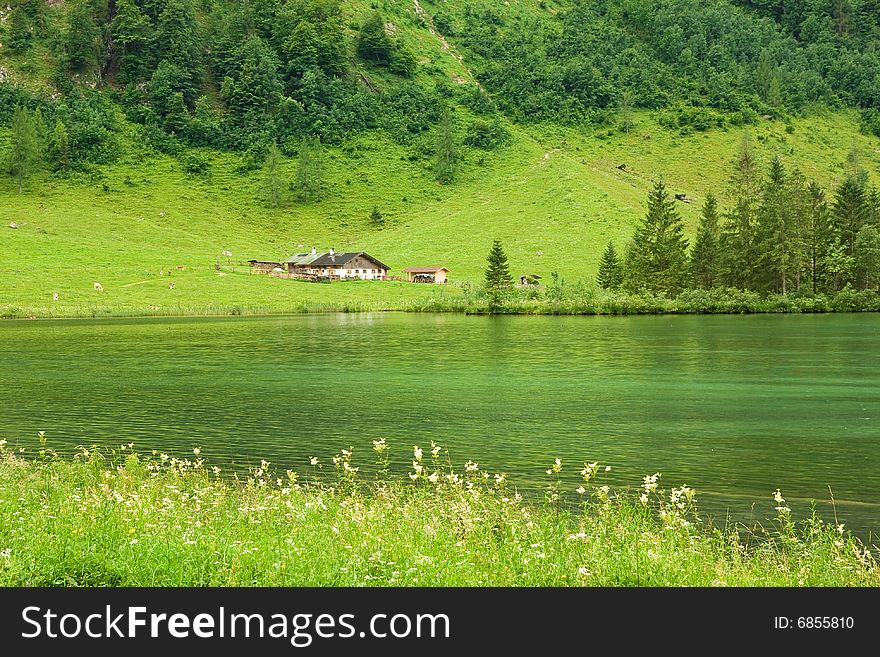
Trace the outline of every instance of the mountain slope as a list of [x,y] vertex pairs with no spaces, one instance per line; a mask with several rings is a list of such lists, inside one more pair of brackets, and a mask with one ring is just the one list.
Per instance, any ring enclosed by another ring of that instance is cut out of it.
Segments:
[[[236,263],[250,258],[281,259],[305,245],[368,250],[399,272],[406,266],[436,264],[450,267],[452,281],[479,280],[492,239],[503,240],[514,274],[558,272],[567,281],[593,281],[599,256],[609,240],[622,249],[641,215],[651,182],[661,176],[690,202],[676,204],[693,236],[702,200],[710,190],[723,199],[730,166],[745,129],[753,135],[764,169],[774,155],[830,189],[843,179],[854,155],[875,182],[880,163],[878,138],[864,132],[864,107],[830,109],[816,103],[797,111],[780,110],[738,126],[729,113],[694,102],[717,119],[712,127],[677,121],[685,112],[680,99],[653,109],[640,109],[637,98],[628,116],[629,130],[620,130],[618,102],[593,107],[592,116],[573,122],[558,113],[539,123],[522,116],[488,69],[495,67],[462,27],[489,10],[501,16],[499,30],[539,22],[552,35],[573,3],[513,2],[506,6],[488,2],[444,3],[374,2],[391,22],[385,28],[412,51],[418,63],[413,77],[401,76],[354,53],[359,28],[372,11],[366,3],[346,3],[342,9],[347,68],[341,80],[377,100],[379,111],[373,127],[344,131],[324,148],[325,189],[321,201],[301,202],[290,192],[283,208],[268,208],[263,200],[261,168],[246,164],[255,148],[205,147],[175,136],[173,148],[157,147],[155,129],[164,135],[165,126],[138,123],[118,78],[100,87],[99,96],[126,111],[115,127],[116,156],[106,163],[90,162],[63,175],[44,169],[31,179],[21,196],[11,178],[0,179],[0,225],[19,224],[19,229],[0,228],[0,304],[43,312],[66,307],[112,307],[124,312],[200,310],[240,306],[290,310],[302,302],[385,307],[433,293],[424,287],[399,284],[378,288],[355,284],[317,286],[250,276],[239,270],[217,274],[213,268],[223,250],[230,250]],[[454,109],[460,145],[474,123],[494,121],[510,134],[508,142],[486,149],[461,146],[462,162],[453,185],[437,184],[432,167],[437,128],[430,104],[441,101]],[[58,65],[48,40],[37,39],[25,55],[0,50],[1,63],[11,79],[33,99],[54,86],[51,71]],[[223,121],[236,122],[231,109],[225,108],[219,85],[207,67],[202,89]],[[284,181],[295,181],[297,142],[287,143],[281,169]],[[478,79],[500,109],[479,106]],[[384,228],[372,226],[369,217],[374,205],[385,218]],[[53,8],[49,21],[62,21],[70,3]],[[158,272],[175,266],[173,291]],[[70,74],[75,86],[87,87],[85,73]],[[192,158],[204,165],[200,172],[186,173]],[[200,11],[199,25],[208,30],[208,18]],[[60,292],[60,305],[52,305],[51,292]],[[96,293],[92,283],[100,281],[105,291]]]

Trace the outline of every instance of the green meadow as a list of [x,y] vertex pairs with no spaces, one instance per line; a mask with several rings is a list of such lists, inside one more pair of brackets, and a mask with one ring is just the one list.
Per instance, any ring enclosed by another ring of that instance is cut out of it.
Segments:
[[[796,524],[781,492],[775,491],[776,516],[757,526],[713,526],[700,518],[696,493],[686,486],[667,486],[659,473],[647,475],[637,491],[615,491],[601,483],[605,465],[549,463],[545,500],[524,500],[504,474],[482,471],[475,462],[453,467],[448,454],[437,447],[413,450],[413,471],[401,478],[387,474],[388,444],[376,440],[374,475],[362,474],[358,460],[347,449],[325,461],[314,456],[301,472],[277,472],[265,461],[248,472],[227,472],[201,458],[197,447],[187,459],[160,453],[138,454],[126,445],[116,453],[83,448],[73,458],[58,457],[50,448],[29,456],[4,447],[0,459],[0,586],[810,586],[878,586],[880,571],[870,551],[843,526],[812,518]],[[579,468],[584,484],[567,491],[558,480],[563,468]]]
[[[640,114],[631,133],[557,128],[514,128],[511,144],[490,153],[468,151],[457,183],[444,186],[434,181],[428,164],[409,161],[407,149],[376,132],[363,135],[341,148],[325,149],[326,196],[308,204],[287,196],[283,208],[269,209],[263,201],[262,171],[241,172],[239,155],[203,150],[198,154],[211,164],[206,175],[187,175],[178,160],[128,144],[123,162],[64,177],[44,173],[33,177],[20,196],[11,177],[0,180],[0,315],[16,317],[171,314],[211,314],[394,309],[457,298],[463,282],[480,283],[492,239],[502,240],[515,276],[535,272],[548,281],[554,271],[566,282],[593,286],[599,258],[609,240],[622,249],[642,215],[652,182],[662,176],[672,192],[685,194],[688,202],[676,203],[693,238],[701,203],[709,191],[724,190],[742,131],[732,129],[682,135],[658,126],[648,114]],[[796,168],[830,189],[846,175],[848,152],[868,171],[876,172],[880,159],[874,139],[858,133],[855,115],[827,112],[785,122],[767,120],[750,129],[762,164],[779,154],[791,171]],[[388,264],[396,276],[407,266],[442,265],[451,269],[450,284],[442,290],[400,282],[311,284],[248,274],[247,259],[279,260],[313,245],[321,249],[364,250]],[[284,159],[284,178],[293,179],[297,162]],[[369,219],[375,205],[386,222],[378,229]]]

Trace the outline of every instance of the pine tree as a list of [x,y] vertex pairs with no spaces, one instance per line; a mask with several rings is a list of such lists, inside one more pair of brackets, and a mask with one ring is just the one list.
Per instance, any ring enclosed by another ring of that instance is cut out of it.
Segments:
[[833,219],[847,250],[848,256],[855,256],[855,243],[857,234],[869,216],[869,209],[865,186],[863,181],[858,175],[849,175],[841,184],[836,191],[833,209]]
[[191,0],[167,0],[159,18],[154,41],[154,49],[163,60],[172,64],[185,74],[177,91],[182,91],[187,107],[192,107],[196,99],[201,81],[202,48],[197,26],[195,13]]
[[758,93],[762,100],[767,101],[769,96],[773,80],[776,74],[776,70],[771,57],[769,50],[765,48],[760,51],[759,59],[755,75],[755,83]]
[[772,161],[759,212],[758,236],[759,274],[755,282],[761,287],[787,294],[789,281],[793,277],[796,263],[795,253],[796,249],[792,209],[792,198],[789,192],[788,182],[781,159],[777,157]]
[[49,157],[56,170],[63,172],[69,171],[71,164],[71,155],[69,139],[69,134],[65,124],[61,120],[57,120],[49,144]]
[[89,69],[96,65],[98,56],[100,35],[91,3],[87,0],[76,0],[68,12],[67,29],[64,38],[64,48],[66,61],[69,67],[77,72]]
[[438,139],[434,165],[435,176],[438,182],[445,184],[453,182],[457,172],[459,157],[456,142],[454,120],[452,114],[448,109],[444,109],[441,115],[438,131]]
[[627,252],[624,283],[629,290],[634,291],[644,287],[650,291],[674,295],[684,287],[687,273],[687,258],[686,254],[688,243],[683,234],[683,223],[667,191],[664,182],[659,180],[649,195],[647,213],[642,223],[636,230]]
[[263,183],[266,203],[271,208],[279,208],[283,203],[283,191],[284,187],[280,171],[281,161],[281,153],[276,144],[273,143],[268,150],[264,166],[264,176]]
[[375,204],[370,214],[370,220],[373,226],[379,228],[384,227],[385,221],[384,217],[377,206]]
[[239,67],[232,84],[224,87],[224,99],[227,105],[237,117],[241,118],[255,115],[264,116],[275,109],[282,95],[283,89],[277,70],[280,64],[275,54],[265,41],[257,36],[250,36],[238,50]]
[[856,239],[857,255],[854,262],[858,277],[858,285],[865,289],[877,289],[880,278],[880,226],[872,224],[866,224],[860,229]]
[[294,186],[299,200],[309,202],[317,200],[322,196],[324,183],[323,178],[323,154],[320,140],[316,137],[304,139],[300,149]]
[[41,148],[33,115],[24,107],[16,106],[13,112],[11,126],[10,149],[8,155],[8,164],[9,172],[17,179],[18,191],[22,194],[25,179],[29,177],[37,167],[41,156]]
[[698,288],[710,289],[718,284],[719,254],[720,243],[719,226],[719,220],[717,202],[713,194],[709,193],[703,205],[700,222],[690,261],[690,273],[691,283]]
[[24,7],[19,4],[14,4],[12,8],[11,14],[8,19],[9,24],[8,37],[8,45],[10,49],[18,52],[22,52],[30,48],[33,37],[33,28],[31,19],[28,15]]
[[134,81],[142,79],[148,75],[149,63],[149,45],[153,37],[153,26],[149,19],[134,0],[116,0],[116,12],[110,24],[110,34],[115,52],[119,59],[119,68],[122,81]]
[[634,126],[633,103],[633,95],[629,90],[624,90],[619,99],[617,111],[617,115],[619,129],[626,133],[630,132]]
[[825,277],[822,265],[825,260],[825,255],[831,241],[828,206],[824,191],[819,184],[814,181],[807,186],[808,202],[805,225],[805,253],[807,272],[813,293],[817,292]]
[[755,271],[758,261],[756,228],[758,203],[761,193],[757,159],[749,136],[747,132],[743,138],[735,162],[729,191],[735,205],[726,215],[721,234],[721,252],[723,256],[721,264],[721,276],[724,284],[742,289],[747,289],[755,285]]
[[613,242],[609,242],[600,261],[597,277],[597,283],[601,288],[613,291],[619,289],[623,282],[623,266],[614,246]]
[[501,290],[511,287],[513,282],[510,273],[508,259],[499,240],[494,240],[492,248],[487,259],[488,264],[485,274],[485,282],[487,290]]

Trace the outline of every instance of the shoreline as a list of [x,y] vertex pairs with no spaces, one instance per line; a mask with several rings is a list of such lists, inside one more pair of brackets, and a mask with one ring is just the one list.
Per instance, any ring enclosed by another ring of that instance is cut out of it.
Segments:
[[599,308],[568,307],[550,304],[504,307],[492,310],[479,305],[439,303],[409,304],[372,307],[358,307],[348,304],[331,305],[307,304],[297,308],[277,308],[234,306],[220,308],[207,306],[200,310],[189,307],[178,311],[157,312],[147,308],[122,310],[110,307],[96,308],[80,307],[72,311],[58,313],[46,308],[25,308],[11,305],[0,305],[0,322],[13,321],[94,319],[265,317],[286,317],[302,315],[390,313],[427,314],[454,314],[480,316],[601,316],[622,317],[626,316],[737,315],[814,315],[880,313],[880,300],[865,307],[838,309],[831,307],[781,307],[765,306],[729,308],[710,308],[691,306],[675,306],[675,300],[668,300],[669,307]]

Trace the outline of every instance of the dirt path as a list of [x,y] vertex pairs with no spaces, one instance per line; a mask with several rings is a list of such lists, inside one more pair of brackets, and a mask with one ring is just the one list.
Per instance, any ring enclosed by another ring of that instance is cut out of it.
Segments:
[[[425,11],[418,0],[413,0],[414,8],[417,15],[425,21],[429,31],[441,44],[442,48],[454,57],[464,68],[473,83],[484,92],[485,90],[464,62],[464,58],[446,39],[437,29],[432,17]],[[463,83],[467,81],[459,78],[456,81]]]

